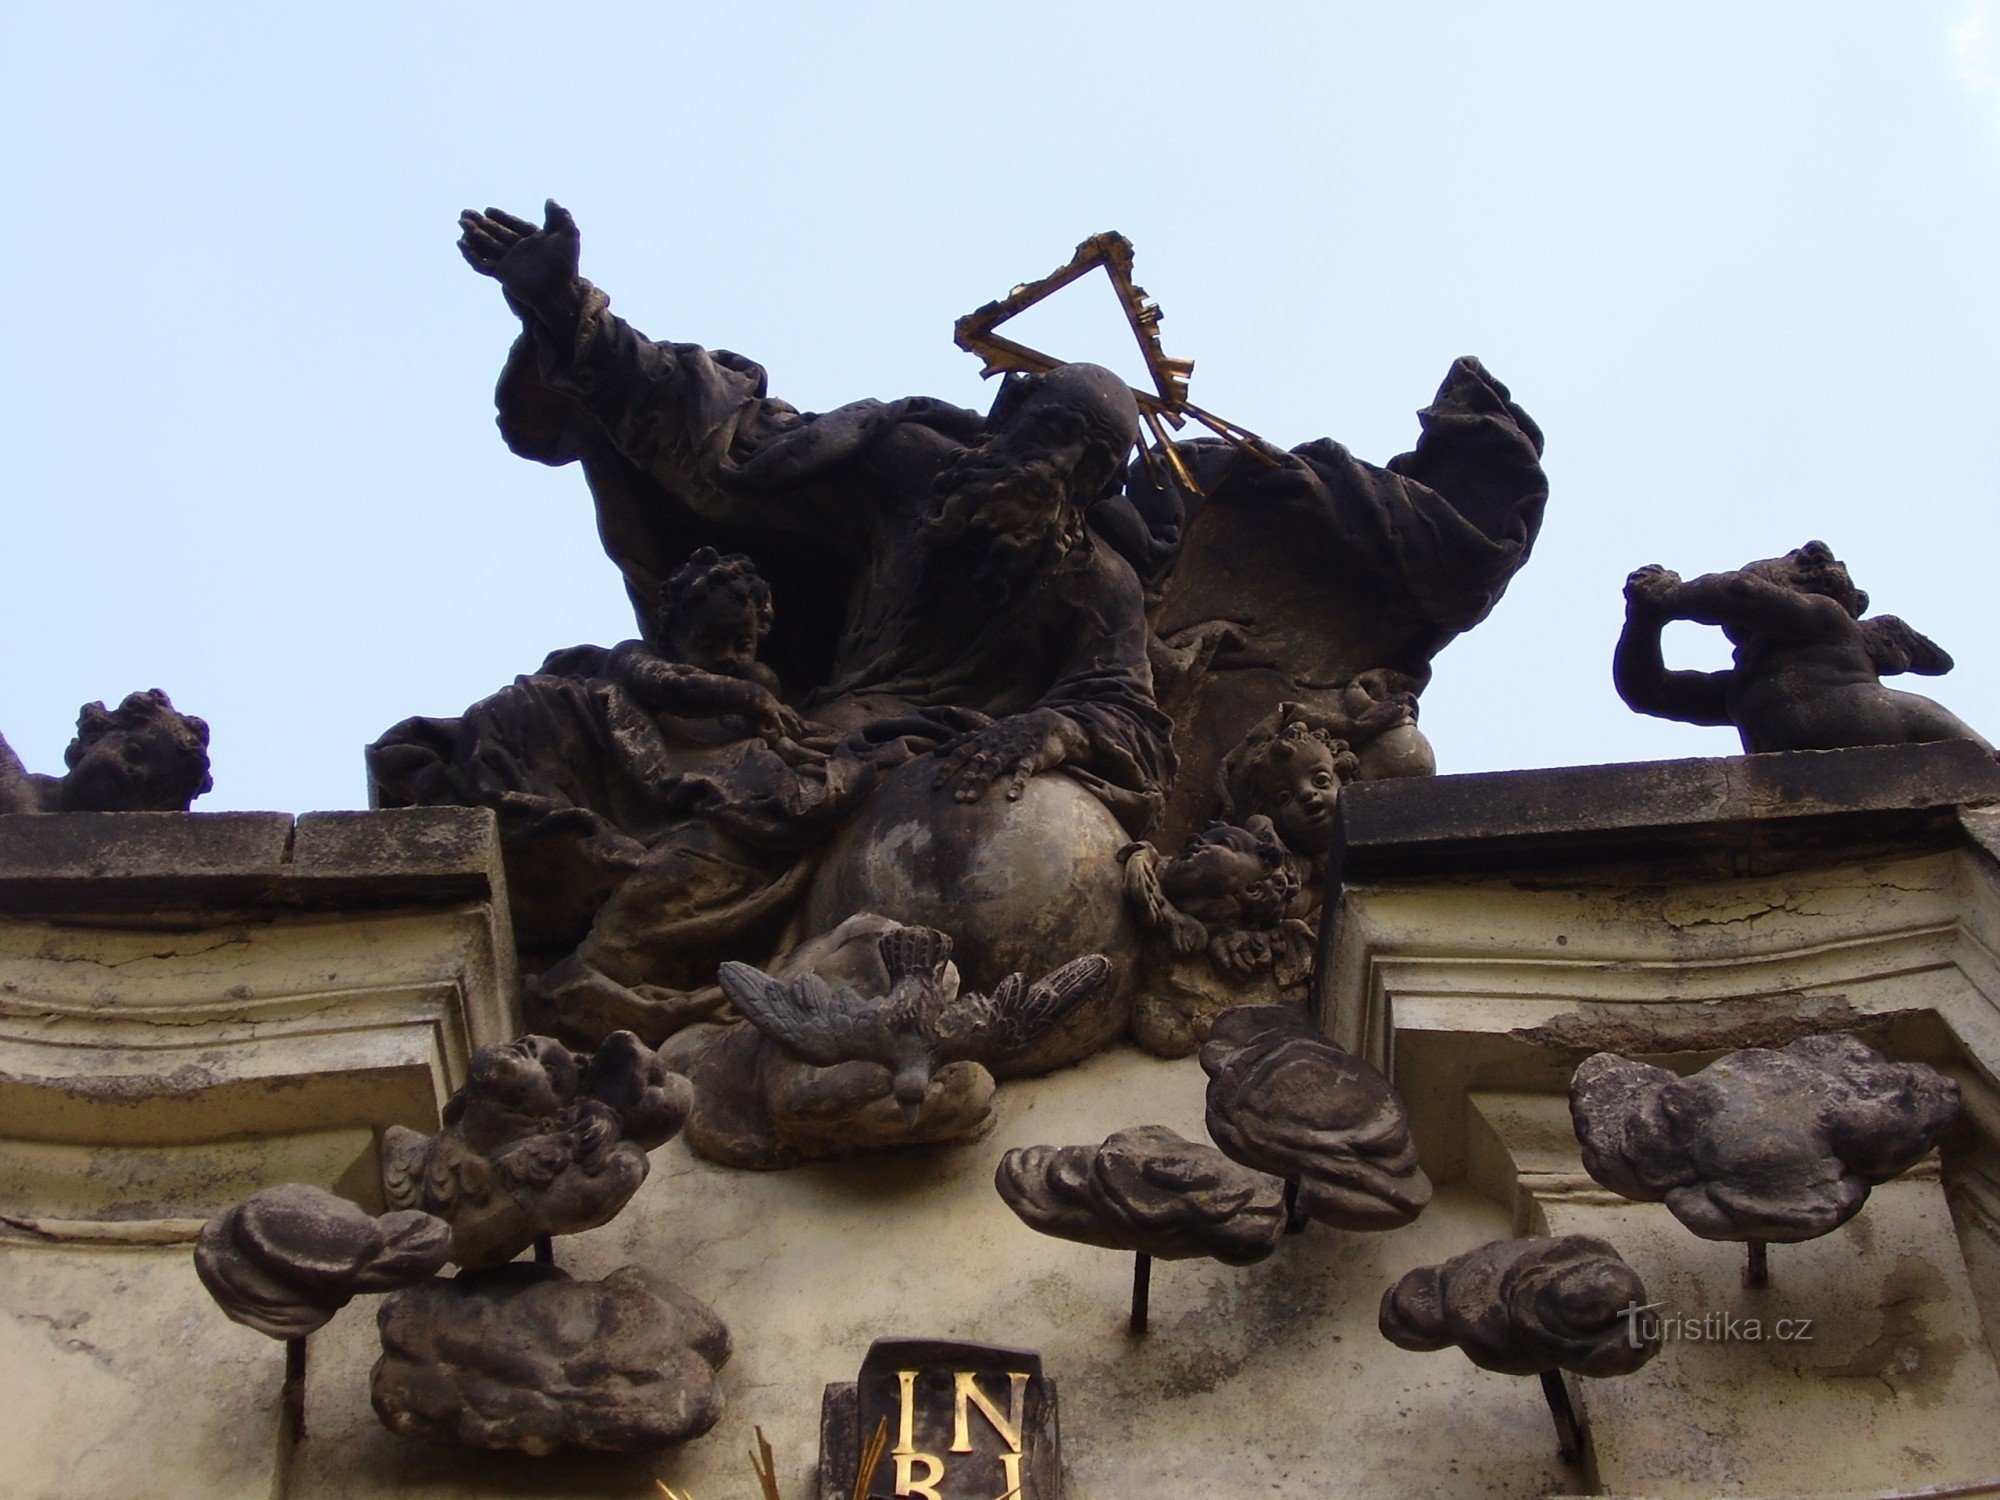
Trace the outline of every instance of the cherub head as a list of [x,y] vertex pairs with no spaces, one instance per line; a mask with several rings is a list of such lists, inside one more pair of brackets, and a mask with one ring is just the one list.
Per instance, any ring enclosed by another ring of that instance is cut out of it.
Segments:
[[212,788],[208,756],[209,728],[202,719],[175,711],[166,693],[156,689],[129,694],[114,711],[99,702],[88,704],[80,711],[76,736],[64,754],[69,771],[62,781],[58,800],[63,811],[186,811],[193,799]]
[[701,547],[659,587],[654,624],[654,643],[670,657],[711,671],[738,672],[755,662],[761,641],[772,625],[773,613],[770,590],[750,558],[741,554],[720,555],[714,547]]
[[1224,762],[1224,779],[1233,815],[1258,814],[1269,818],[1288,849],[1301,854],[1324,855],[1332,845],[1334,808],[1341,784],[1354,778],[1359,762],[1345,742],[1295,719],[1272,730],[1254,730]]
[[1179,854],[1160,863],[1159,887],[1176,909],[1203,922],[1248,926],[1267,926],[1279,920],[1300,887],[1300,878],[1285,858],[1285,851],[1269,818],[1252,817],[1244,827],[1218,822],[1192,835]]
[[465,1084],[449,1098],[441,1115],[446,1126],[457,1125],[475,1150],[488,1151],[531,1130],[560,1113],[578,1096],[584,1061],[562,1044],[548,1037],[529,1035],[506,1044],[491,1044],[477,1050],[471,1059]]
[[1845,566],[1823,541],[1813,540],[1780,557],[1760,560],[1747,564],[1743,572],[1792,589],[1831,598],[1857,619],[1866,611],[1869,601],[1867,593],[1855,586]]

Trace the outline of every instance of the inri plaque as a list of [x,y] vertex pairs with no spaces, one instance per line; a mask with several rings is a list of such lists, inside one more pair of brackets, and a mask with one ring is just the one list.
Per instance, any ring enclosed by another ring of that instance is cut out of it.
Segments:
[[828,1384],[823,1399],[819,1500],[852,1500],[864,1451],[879,1428],[886,1439],[866,1495],[872,1500],[1060,1500],[1059,1449],[1056,1391],[1034,1351],[943,1340],[886,1337],[871,1345],[856,1382]]

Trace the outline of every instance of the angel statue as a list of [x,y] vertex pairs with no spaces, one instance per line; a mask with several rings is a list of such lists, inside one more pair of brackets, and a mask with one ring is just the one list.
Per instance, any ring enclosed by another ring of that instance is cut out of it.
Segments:
[[[1621,698],[1637,712],[1694,724],[1735,726],[1746,754],[1966,739],[1991,752],[1988,742],[1955,715],[1927,697],[1882,686],[1881,677],[1906,672],[1940,676],[1954,665],[1948,653],[1893,615],[1862,618],[1870,601],[1824,542],[1813,540],[1787,554],[1686,581],[1658,564],[1635,570],[1626,582],[1627,618],[1614,656],[1614,681]],[[1672,619],[1719,626],[1735,647],[1733,668],[1721,672],[1668,671],[1662,656],[1661,628]]]

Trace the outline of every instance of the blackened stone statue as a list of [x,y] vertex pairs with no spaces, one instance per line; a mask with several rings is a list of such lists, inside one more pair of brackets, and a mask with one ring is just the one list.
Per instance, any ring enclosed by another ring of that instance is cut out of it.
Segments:
[[[1378,774],[1430,768],[1408,716],[1437,648],[1488,612],[1532,545],[1546,495],[1535,425],[1474,359],[1453,365],[1413,451],[1378,469],[1323,441],[1290,453],[1182,443],[1201,493],[1180,493],[1161,466],[1132,462],[1140,427],[1133,391],[1108,370],[1080,363],[1006,380],[987,415],[919,397],[806,414],[767,395],[765,371],[740,355],[642,337],[579,272],[580,235],[568,212],[551,203],[540,226],[496,209],[462,215],[460,248],[473,269],[496,280],[522,326],[497,390],[502,435],[522,457],[584,467],[602,538],[642,619],[641,639],[610,651],[575,648],[456,721],[411,721],[370,753],[378,804],[466,802],[498,808],[526,959],[553,1028],[586,1042],[619,1025],[654,1040],[726,1012],[711,977],[724,959],[772,970],[784,953],[862,911],[951,933],[967,985],[988,993],[1009,971],[1043,972],[1050,954],[1132,955],[1140,943],[1117,851],[1164,821],[1168,849],[1217,815],[1216,777],[1225,753],[1285,700],[1355,721],[1354,739],[1380,738]],[[1118,1034],[1137,965],[1117,963],[1093,1025],[1043,1065],[1074,1061]],[[729,572],[731,585],[689,589],[689,569]],[[1175,790],[1176,764],[1191,757],[1197,773]],[[1174,678],[1165,707],[1156,670]]]
[[538,993],[552,1010],[534,1019],[588,1043],[621,1028],[655,1041],[717,1010],[723,999],[712,981],[718,962],[768,943],[811,868],[805,857],[870,788],[879,769],[909,756],[896,740],[879,746],[835,741],[777,700],[777,678],[756,654],[775,617],[769,589],[748,557],[701,548],[659,585],[643,615],[644,636],[611,649],[573,647],[452,720],[409,719],[369,750],[376,797],[384,805],[455,803],[492,806],[500,817],[510,890],[524,945],[568,953],[542,974]]
[[[1907,672],[1939,676],[1954,665],[1949,654],[1895,616],[1864,617],[1869,600],[1824,542],[1811,541],[1781,557],[1759,560],[1738,570],[1686,580],[1656,564],[1636,570],[1626,582],[1627,618],[1614,658],[1614,681],[1623,700],[1638,712],[1694,724],[1736,726],[1745,753],[1832,749],[1964,738],[1992,749],[1976,731],[1928,697],[1883,687],[1880,677]],[[1735,648],[1735,666],[1724,672],[1669,671],[1660,650],[1662,627],[1675,619],[1721,627]]]
[[61,778],[28,772],[4,738],[0,736],[0,812],[82,812],[187,811],[194,798],[212,789],[208,757],[209,727],[202,719],[176,711],[166,693],[155,689],[129,694],[115,710],[100,702],[86,704],[79,713],[77,733],[64,754],[68,772]]

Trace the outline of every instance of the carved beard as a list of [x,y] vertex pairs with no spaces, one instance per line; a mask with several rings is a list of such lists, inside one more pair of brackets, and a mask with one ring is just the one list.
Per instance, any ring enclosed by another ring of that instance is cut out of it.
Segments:
[[1065,555],[1080,529],[1080,518],[1069,497],[1069,469],[1046,455],[1011,452],[1002,444],[968,450],[945,467],[937,481],[938,502],[923,526],[923,536],[935,554],[969,556],[979,578],[1003,599],[1048,563]]

